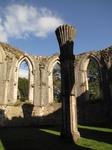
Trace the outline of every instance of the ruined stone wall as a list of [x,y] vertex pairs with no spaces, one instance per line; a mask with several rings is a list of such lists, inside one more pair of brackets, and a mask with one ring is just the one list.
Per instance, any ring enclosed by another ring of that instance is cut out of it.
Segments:
[[28,54],[23,52],[18,49],[11,46],[7,44],[3,43],[0,42],[0,104],[2,104],[13,105],[17,100],[18,79],[18,75],[19,69],[20,64],[24,61],[26,61],[28,65],[29,69],[29,96],[28,101],[32,104],[40,106],[44,106],[48,104],[53,102],[53,85],[52,74],[53,68],[59,61],[59,54],[56,54],[52,56],[47,56],[45,57],[33,55],[28,55]]
[[[21,51],[20,50],[9,45],[4,43],[0,43],[0,106],[0,118],[3,118],[4,114],[8,111],[9,112],[14,110],[12,117],[19,118],[24,122],[22,118],[23,116],[21,107],[17,107],[17,111],[13,106],[17,100],[18,75],[19,66],[23,61],[27,62],[29,69],[29,97],[28,101],[29,103],[39,107],[37,110],[42,112],[44,107],[53,102],[53,85],[52,72],[55,65],[60,63],[59,58],[59,53],[52,56],[41,57],[43,56],[30,55]],[[75,56],[75,62],[74,66],[75,70],[75,94],[77,99],[78,113],[78,119],[79,123],[89,124],[94,123],[100,123],[107,122],[112,120],[112,46],[106,49],[97,51],[92,51]],[[100,77],[101,101],[93,102],[89,101],[88,91],[89,93],[87,78],[87,68],[90,58],[94,60],[97,64],[100,73]],[[5,122],[1,119],[1,124]],[[6,117],[5,120],[6,121],[8,117]],[[45,115],[46,113],[42,115]]]
[[[92,51],[78,55],[75,58],[75,82],[76,92],[78,111],[78,122],[82,124],[99,124],[112,121],[112,87],[112,46],[106,49],[97,51]],[[101,99],[96,101],[91,101],[89,98],[89,92],[87,74],[87,69],[89,62],[90,59],[93,59],[97,66],[99,71],[100,81],[100,89]]]
[[27,104],[25,103],[19,106],[10,106],[4,105],[0,106],[0,126],[4,127],[5,126],[37,126],[47,126],[45,125],[54,126],[61,126],[61,104],[56,103],[58,104],[49,105],[41,107],[32,105],[27,103]]

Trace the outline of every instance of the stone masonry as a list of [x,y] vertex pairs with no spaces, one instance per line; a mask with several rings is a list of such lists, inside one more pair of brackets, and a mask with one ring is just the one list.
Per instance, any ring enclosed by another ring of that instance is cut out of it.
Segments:
[[61,72],[61,84],[62,108],[62,129],[61,136],[65,138],[72,139],[75,141],[77,141],[80,137],[77,126],[77,108],[76,104],[75,87],[75,80],[74,63],[75,57],[73,53],[73,49],[74,41],[76,35],[76,31],[74,27],[72,26],[66,25],[64,25],[57,28],[56,33],[60,49],[60,54]]
[[[67,57],[73,60],[65,63],[69,65],[72,64],[67,73],[72,76],[69,79],[69,83],[73,82],[72,84],[73,90],[71,94],[73,96],[75,96],[77,106],[78,122],[82,124],[95,124],[99,123],[112,122],[112,46],[102,50],[86,52],[75,56],[73,55],[72,47],[69,49],[72,49],[70,52],[66,44],[64,48],[66,50],[66,54],[62,48],[61,55],[57,54],[51,56],[47,56],[43,57],[43,56],[30,55],[24,52],[5,43],[0,42],[0,119],[7,114],[8,109],[14,109],[13,106],[17,100],[18,76],[19,67],[22,62],[25,61],[27,62],[29,69],[29,95],[28,102],[32,105],[39,108],[37,109],[48,107],[53,101],[53,82],[52,73],[53,69],[56,64],[64,63],[64,57],[66,62]],[[90,59],[94,61],[100,73],[100,90],[101,100],[93,102],[89,100],[89,92],[87,74],[87,69]],[[16,118],[19,117],[18,113],[14,113],[12,116]],[[73,81],[72,75],[73,71],[75,72]],[[22,112],[21,108],[18,108],[18,111]],[[4,118],[10,120],[10,116],[9,118]],[[63,44],[62,42],[58,44]],[[2,118],[0,121],[3,121]],[[68,39],[72,41],[74,40]],[[2,123],[5,124],[5,122]],[[70,70],[70,74],[69,73]],[[17,112],[17,108],[16,109]]]

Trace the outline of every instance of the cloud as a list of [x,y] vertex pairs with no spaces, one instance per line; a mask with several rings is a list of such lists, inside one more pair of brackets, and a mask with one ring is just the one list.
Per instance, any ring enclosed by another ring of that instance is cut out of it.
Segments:
[[2,19],[0,17],[0,41],[7,41],[7,37],[8,39],[7,34],[5,31],[4,27],[2,25]]
[[28,79],[28,72],[29,74],[28,70],[23,69],[19,69],[19,77]]
[[60,17],[55,14],[50,10],[46,8],[44,8],[38,9],[32,6],[24,5],[15,4],[7,6],[3,11],[0,8],[0,14],[2,14],[1,18],[0,19],[0,41],[6,42],[10,39],[8,38],[14,38],[18,39],[31,37],[29,36],[32,35],[39,37],[46,37],[56,29],[56,27],[57,27],[64,23],[64,22]]

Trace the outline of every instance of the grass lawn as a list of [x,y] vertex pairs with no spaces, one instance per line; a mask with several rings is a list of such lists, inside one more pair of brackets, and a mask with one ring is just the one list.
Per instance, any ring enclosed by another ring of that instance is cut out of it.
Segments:
[[112,150],[112,129],[105,128],[101,128],[84,126],[78,125],[81,136],[81,139],[74,144],[75,143],[69,142],[68,142],[60,138],[60,132],[58,129],[54,128],[42,128],[30,127],[6,128],[0,128],[0,150],[79,150],[91,149],[96,150]]
[[81,136],[80,142],[79,140],[76,144],[82,146],[82,147],[86,147],[94,150],[112,150],[112,129],[108,128],[94,127],[86,126],[82,126],[80,125],[78,126]]

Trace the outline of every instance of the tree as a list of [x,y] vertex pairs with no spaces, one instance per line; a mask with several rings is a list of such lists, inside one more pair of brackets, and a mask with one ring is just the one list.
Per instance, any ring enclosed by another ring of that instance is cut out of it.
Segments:
[[29,100],[28,99],[28,79],[24,78],[20,78],[19,76],[18,83],[18,88],[20,95],[21,101]]
[[93,62],[90,58],[90,60],[87,71],[88,75],[89,90],[89,96],[90,100],[93,100],[100,99],[100,91],[99,76],[99,72],[94,62],[94,60]]
[[58,65],[56,65],[53,70],[53,89],[54,97],[54,101],[55,101],[58,102],[56,101],[60,102],[61,100],[61,79],[60,70],[60,66]]

